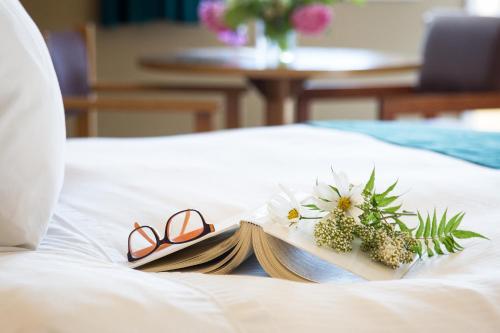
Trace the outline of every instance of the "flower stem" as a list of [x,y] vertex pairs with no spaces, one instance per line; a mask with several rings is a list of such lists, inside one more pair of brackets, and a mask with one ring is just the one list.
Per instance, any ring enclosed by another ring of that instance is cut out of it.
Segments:
[[300,216],[299,219],[301,220],[305,219],[303,220],[312,220],[317,219],[321,219],[324,217],[308,217]]

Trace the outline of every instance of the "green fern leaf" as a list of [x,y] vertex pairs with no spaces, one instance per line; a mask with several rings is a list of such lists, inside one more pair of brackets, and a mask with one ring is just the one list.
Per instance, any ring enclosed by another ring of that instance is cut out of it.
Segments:
[[434,209],[432,221],[431,233],[431,237],[434,238],[438,237],[437,236],[437,222],[436,213],[436,209]]
[[461,251],[464,250],[464,247],[463,247],[453,238],[454,237],[450,235],[450,238],[452,242],[454,247],[457,251]]
[[430,216],[431,215],[427,214],[425,225],[424,235],[423,235],[426,239],[430,237],[431,235],[431,223]]
[[446,236],[443,241],[443,244],[447,245],[446,247],[448,252],[453,253],[459,252],[464,249],[463,248],[463,247],[456,242],[451,235],[447,236]]
[[372,193],[374,187],[375,177],[375,168],[373,168],[373,169],[370,176],[369,181],[367,182],[363,191],[365,194],[369,194]]
[[444,255],[444,253],[441,248],[440,245],[440,243],[438,239],[434,239],[433,241],[434,245],[434,249],[437,254],[440,255]]
[[417,241],[416,245],[412,250],[413,253],[417,253],[419,256],[419,258],[422,258],[423,253],[422,249],[422,245],[421,241]]
[[442,241],[442,242],[444,245],[447,251],[447,252],[452,253],[456,252],[455,251],[449,239],[450,238],[445,237]]
[[396,182],[389,186],[385,191],[380,194],[379,195],[383,198],[387,196],[396,186],[398,182],[397,180]]
[[452,230],[453,226],[458,218],[460,217],[461,213],[458,213],[452,217],[447,223],[445,227],[444,233],[447,234],[449,234]]
[[438,237],[441,238],[444,236],[444,232],[446,224],[446,219],[447,211],[446,209],[442,216],[439,224],[438,231]]
[[470,231],[464,230],[454,230],[452,233],[456,238],[461,239],[477,238],[481,238],[489,240],[488,238],[478,233]]
[[451,232],[455,231],[458,227],[463,219],[465,215],[465,213],[461,213],[461,214],[456,220],[451,229]]
[[402,205],[398,205],[398,206],[389,207],[384,209],[383,212],[388,213],[394,214],[395,213],[402,207]]
[[417,212],[417,216],[419,220],[419,225],[417,230],[415,234],[415,238],[419,239],[418,238],[422,237],[424,229],[424,222],[422,217],[420,213],[421,212]]
[[394,218],[395,223],[397,224],[402,232],[411,232],[411,228],[410,230],[407,225],[404,222],[397,218]]
[[434,255],[434,253],[429,245],[429,242],[427,238],[425,241],[426,248],[428,255],[428,257],[433,257]]
[[389,205],[393,202],[398,199],[398,196],[392,196],[390,197],[384,197],[380,199],[377,199],[377,203],[379,207],[385,207]]

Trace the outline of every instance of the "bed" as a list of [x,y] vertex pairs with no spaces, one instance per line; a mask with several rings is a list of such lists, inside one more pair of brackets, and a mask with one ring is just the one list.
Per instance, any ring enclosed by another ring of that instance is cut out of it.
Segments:
[[[222,131],[214,133],[158,138],[118,139],[75,139],[67,141],[65,179],[61,195],[47,233],[37,251],[22,251],[0,254],[0,320],[2,332],[152,332],[157,330],[175,332],[355,331],[388,332],[452,331],[457,332],[498,332],[500,328],[500,171],[425,150],[403,147],[383,142],[364,134],[306,125]],[[464,226],[488,236],[491,241],[469,241],[465,252],[419,262],[403,280],[383,282],[343,281],[326,284],[306,284],[243,274],[219,276],[190,273],[146,273],[126,267],[127,237],[134,221],[159,225],[176,209],[190,207],[200,209],[212,224],[253,209],[266,202],[277,191],[276,184],[283,183],[299,191],[309,190],[316,177],[327,179],[331,165],[336,169],[347,171],[354,180],[363,181],[375,165],[379,181],[384,187],[397,177],[408,208],[424,207],[431,210],[435,207],[446,207],[454,211],[467,211]]]

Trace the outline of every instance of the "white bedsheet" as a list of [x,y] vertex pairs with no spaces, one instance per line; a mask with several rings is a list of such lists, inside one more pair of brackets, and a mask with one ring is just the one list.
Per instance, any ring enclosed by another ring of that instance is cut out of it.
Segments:
[[[0,332],[151,332],[158,330],[169,332],[200,331],[209,332],[322,331],[419,332],[423,331],[462,332],[499,332],[500,325],[500,171],[481,167],[430,152],[393,146],[359,134],[296,125],[278,128],[265,128],[151,139],[97,139],[68,141],[65,183],[56,214],[40,247],[37,252],[0,253]],[[465,252],[419,263],[402,281],[319,284],[304,284],[253,276],[215,276],[180,273],[145,273],[124,267],[127,237],[134,221],[159,226],[176,210],[189,207],[202,210],[210,224],[261,205],[276,191],[276,183],[281,182],[301,191],[309,190],[316,177],[327,178],[331,167],[348,172],[355,180],[364,181],[375,164],[379,184],[385,186],[398,177],[405,204],[410,208],[447,208],[452,212],[463,210],[468,212],[462,226],[486,234],[492,241],[464,241]]]

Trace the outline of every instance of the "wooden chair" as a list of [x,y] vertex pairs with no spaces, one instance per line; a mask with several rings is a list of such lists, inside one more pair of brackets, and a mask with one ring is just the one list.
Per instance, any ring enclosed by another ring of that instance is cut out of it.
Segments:
[[[95,76],[91,86],[93,91],[103,93],[130,93],[139,92],[143,93],[148,92],[174,92],[204,94],[217,94],[222,96],[225,114],[225,128],[237,128],[241,127],[241,109],[240,105],[242,96],[247,92],[247,87],[239,85],[217,84],[178,84],[155,82],[142,83],[132,82],[110,82],[96,81]],[[93,58],[92,64],[95,72],[95,25],[92,23],[88,23],[79,29],[84,37],[85,42],[90,52],[93,52],[88,56]]]
[[434,117],[444,111],[459,112],[471,109],[500,108],[500,18],[475,17],[467,16],[437,17],[429,24],[424,48],[423,61],[417,85],[413,85],[331,86],[307,86],[298,98],[296,110],[296,118],[298,122],[304,122],[310,119],[310,102],[319,99],[376,98],[379,106],[378,114],[380,119],[385,120],[395,119],[398,115],[406,113],[419,113],[427,118]]
[[[131,83],[97,82],[96,77],[96,62],[95,29],[94,25],[90,24],[72,31],[58,32],[47,32],[45,36],[59,82],[67,115],[76,118],[76,131],[78,136],[89,136],[92,120],[93,110],[106,111],[110,110],[127,111],[187,112],[193,114],[195,118],[195,132],[213,130],[213,119],[218,107],[217,103],[210,100],[190,101],[174,99],[150,99],[130,97],[131,93],[162,92],[222,92],[226,97],[225,103],[231,114],[228,120],[232,124],[238,121],[237,116],[239,104],[239,98],[244,89],[240,87],[200,86],[189,86],[158,84],[141,84]],[[103,92],[121,93],[126,97],[120,98],[103,97]]]

